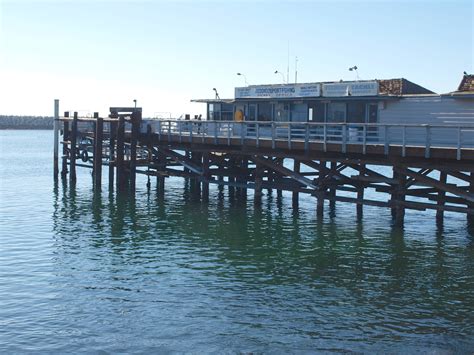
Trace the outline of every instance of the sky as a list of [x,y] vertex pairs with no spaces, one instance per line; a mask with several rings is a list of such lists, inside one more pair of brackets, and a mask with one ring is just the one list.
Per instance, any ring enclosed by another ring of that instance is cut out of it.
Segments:
[[217,89],[221,98],[233,98],[235,86],[245,86],[244,77],[235,74],[243,72],[249,84],[276,84],[282,82],[282,76],[274,73],[277,69],[286,75],[289,62],[289,82],[294,82],[296,57],[298,82],[356,80],[356,74],[347,69],[357,64],[359,79],[383,79],[403,77],[438,93],[446,93],[456,89],[464,71],[474,73],[474,1],[297,1],[259,0],[224,1],[110,1],[46,1],[0,0],[0,115],[53,115],[53,99],[60,99],[60,111],[79,111],[83,116],[96,111],[106,117],[109,106],[133,106],[134,98],[143,109],[145,117],[161,116],[165,117],[204,113],[205,104],[191,103],[191,99],[214,98],[213,88]]

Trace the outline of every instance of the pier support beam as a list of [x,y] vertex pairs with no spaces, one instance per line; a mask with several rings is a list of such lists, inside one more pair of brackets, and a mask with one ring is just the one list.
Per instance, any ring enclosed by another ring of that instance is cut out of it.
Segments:
[[[472,194],[474,194],[474,172],[471,172],[470,175],[469,192]],[[468,212],[467,216],[468,226],[474,230],[474,214],[469,214]],[[469,202],[467,206],[469,208],[474,212],[474,204],[473,202]]]
[[[363,216],[363,204],[362,202],[364,198],[364,194],[365,188],[364,184],[361,180],[357,186],[357,200],[360,201],[356,204],[356,208],[357,220],[361,220]],[[362,164],[360,165],[359,176],[361,177],[365,176],[365,166],[366,165]]]
[[76,145],[77,141],[78,121],[78,113],[74,111],[73,117],[71,135],[70,142],[71,140],[70,153],[70,173],[69,178],[71,183],[75,183],[76,181],[76,161],[77,151]]
[[54,142],[53,165],[53,170],[54,180],[57,181],[59,173],[59,138],[60,123],[59,118],[59,100],[55,98],[54,103],[54,119],[53,123],[54,135]]
[[395,225],[401,227],[404,223],[405,212],[405,208],[403,204],[405,202],[406,192],[406,185],[407,177],[405,174],[398,172],[397,177],[398,184],[396,200],[397,204],[395,210]]
[[[157,150],[152,150],[152,152],[154,151],[156,155],[155,156],[154,162],[156,163],[156,177],[157,191],[160,195],[164,195],[165,185],[165,181],[167,162],[167,156],[163,153],[161,149]],[[185,171],[189,171],[188,169],[184,168]],[[193,187],[192,182],[190,187]]]
[[134,193],[136,186],[136,175],[137,155],[137,151],[138,137],[140,129],[141,116],[141,112],[136,111],[131,114],[131,121],[132,129],[131,127],[130,150],[130,163],[129,167],[130,189]]
[[93,159],[94,167],[93,171],[94,175],[94,186],[97,191],[101,191],[102,171],[102,161],[103,139],[103,118],[98,117],[98,113],[94,113],[94,117],[97,119],[96,124],[95,136],[94,145],[94,161]]
[[[297,191],[293,191],[292,194],[292,207],[294,208],[298,208],[299,200],[299,194]],[[299,160],[295,159],[294,158],[293,167],[293,171],[298,174],[300,173],[300,168],[301,164]]]
[[125,123],[124,117],[120,116],[118,124],[117,129],[116,157],[115,163],[116,169],[116,179],[117,191],[121,191],[125,190],[126,180],[124,165],[124,149],[125,145],[124,141]]
[[[443,208],[445,204],[445,200],[446,192],[442,190],[438,190],[437,199],[437,205],[441,209],[438,209],[436,213],[436,223],[439,227],[443,225],[444,215],[444,210],[442,209],[441,208]],[[440,171],[440,175],[439,180],[441,183],[446,184],[447,179],[447,175],[446,172]]]
[[[331,212],[334,212],[335,211],[336,203],[335,196],[336,198],[336,189],[333,187],[329,189],[328,194],[330,199],[329,202],[329,208]],[[333,176],[336,174],[337,167],[337,163],[333,161],[331,161],[330,164],[330,175]]]
[[316,195],[317,201],[317,207],[316,211],[317,217],[323,217],[324,213],[324,200],[326,196],[326,193],[327,189],[325,185],[324,179],[327,169],[326,165],[326,161],[322,160],[321,159],[319,166],[319,175],[317,179],[316,178],[317,186],[317,191]]
[[262,190],[263,179],[262,178],[264,168],[263,168],[262,164],[258,163],[256,163],[255,174],[255,180],[254,199],[254,203],[258,205],[261,204]]
[[209,180],[210,176],[209,174],[210,156],[210,152],[206,152],[202,154],[202,167],[203,171],[200,179],[202,183],[202,199],[205,203],[209,201]]
[[[396,201],[398,196],[398,173],[395,169],[395,166],[393,169],[392,178],[394,182],[391,186],[391,201]],[[394,205],[392,205],[391,210],[391,215],[393,220],[395,220],[396,216],[396,206]]]
[[318,218],[319,218],[323,217],[324,213],[324,202],[325,192],[321,190],[317,191],[316,194],[315,193],[317,199],[316,214]]
[[[198,196],[201,194],[201,187],[199,175],[194,175],[190,180],[190,185],[192,193]],[[202,161],[202,157],[200,153],[198,152],[193,152],[195,151],[191,152],[191,162],[192,162],[194,166],[201,166],[200,162]],[[192,173],[196,174],[196,171]]]
[[[63,136],[62,141],[63,139],[62,156],[62,168],[61,175],[62,179],[65,179],[67,175],[68,171],[68,143],[67,143],[70,139],[69,122],[64,120],[63,125]],[[69,118],[69,112],[65,112],[64,114],[65,118]]]
[[113,191],[114,183],[114,167],[116,162],[115,149],[115,145],[117,129],[117,123],[115,122],[110,122],[109,127],[109,155],[108,170],[109,176],[108,174],[109,184],[109,190]]

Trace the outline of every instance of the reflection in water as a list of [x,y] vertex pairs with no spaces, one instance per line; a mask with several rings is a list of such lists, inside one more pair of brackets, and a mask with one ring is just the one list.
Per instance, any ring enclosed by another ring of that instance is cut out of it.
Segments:
[[341,203],[329,208],[323,220],[317,220],[314,199],[301,197],[298,210],[291,209],[291,194],[264,191],[261,205],[254,205],[250,190],[248,200],[236,189],[210,187],[209,203],[202,203],[196,195],[196,187],[182,179],[167,179],[165,192],[157,192],[155,180],[148,189],[145,178],[139,177],[135,196],[118,195],[104,187],[102,193],[93,194],[89,171],[79,170],[75,187],[61,181],[52,187],[51,132],[0,132],[0,216],[0,352],[5,353],[36,352],[40,353],[117,352],[161,353],[170,351],[199,353],[246,352],[312,352],[323,351],[390,352],[435,352],[470,353],[474,347],[474,254],[473,231],[467,232],[465,216],[448,213],[441,229],[434,224],[434,213],[407,211],[404,230],[392,229],[390,210],[366,207],[361,221],[356,220],[355,206]]
[[[473,250],[468,238],[435,229],[429,234],[392,228],[388,210],[385,216],[377,216],[379,210],[368,208],[361,222],[342,204],[333,209],[324,220],[316,221],[314,205],[305,206],[297,211],[290,208],[291,198],[267,193],[259,205],[227,189],[211,189],[210,203],[202,203],[189,181],[171,180],[164,195],[153,188],[137,192],[134,196],[90,192],[66,186],[56,187],[53,217],[57,244],[57,274],[71,286],[63,290],[62,298],[78,297],[88,302],[80,312],[103,312],[110,318],[110,301],[129,316],[110,320],[145,332],[143,341],[152,342],[156,335],[167,338],[172,332],[183,350],[233,349],[241,351],[282,350],[376,350],[402,346],[408,349],[467,349],[474,346],[470,338],[474,333],[472,314],[474,302]],[[206,334],[214,334],[214,340],[205,340]],[[111,344],[103,346],[116,350]]]

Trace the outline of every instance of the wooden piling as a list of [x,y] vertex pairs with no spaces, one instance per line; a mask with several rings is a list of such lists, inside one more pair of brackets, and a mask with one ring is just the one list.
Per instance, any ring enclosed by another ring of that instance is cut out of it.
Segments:
[[[474,195],[474,172],[471,172],[470,175],[470,180],[468,192]],[[467,213],[467,218],[468,224],[470,227],[474,227],[474,214],[471,214]],[[467,206],[473,213],[474,211],[474,203],[469,201]]]
[[[292,194],[292,204],[293,208],[298,208],[299,198],[299,194],[297,191],[293,191]],[[299,174],[300,172],[300,168],[301,164],[299,160],[295,159],[294,158],[293,166],[293,170],[294,172]]]
[[116,157],[115,161],[116,173],[116,180],[117,190],[123,191],[125,188],[126,178],[124,166],[124,150],[125,146],[124,142],[125,128],[125,121],[123,116],[120,116],[118,123],[116,137],[117,137],[116,148]]
[[[357,200],[359,201],[356,205],[356,210],[357,220],[361,220],[363,216],[363,205],[361,201],[363,201],[364,197],[365,186],[363,181],[360,181],[357,185]],[[360,168],[359,176],[362,177],[365,175],[365,165],[361,163]]]
[[209,177],[210,179],[209,171],[210,159],[209,152],[206,152],[202,154],[202,165],[203,173],[200,180],[201,180],[202,186],[202,200],[205,202],[209,201]]
[[[328,197],[330,198],[329,203],[329,207],[330,211],[334,212],[335,211],[336,203],[336,199],[335,201],[336,195],[336,189],[334,185],[335,184],[331,184],[331,187],[328,192]],[[330,172],[331,176],[334,176],[336,172],[337,166],[337,162],[333,161],[331,161],[330,164]]]
[[60,128],[59,115],[59,100],[55,98],[54,103],[54,119],[53,123],[54,135],[54,142],[53,165],[53,172],[55,182],[58,178],[59,172],[59,163],[58,159],[59,151],[59,132]]
[[[399,187],[397,183],[393,183],[391,186],[391,201],[396,202],[398,198],[398,193]],[[391,208],[391,213],[392,219],[395,219],[396,217],[396,207],[394,203]],[[392,178],[393,180],[398,182],[398,174],[394,166],[392,174]]]
[[70,173],[69,178],[71,183],[75,183],[76,181],[76,163],[77,149],[76,145],[77,141],[78,119],[78,113],[74,111],[73,117],[71,133],[70,142],[71,142],[70,151]]
[[[445,200],[446,192],[442,190],[438,190],[437,197],[437,206],[439,206],[442,208],[445,204]],[[438,209],[436,213],[436,223],[439,227],[443,225],[444,217],[444,210],[442,209]],[[439,181],[444,184],[446,183],[447,179],[447,173],[442,171],[440,171]]]
[[158,191],[160,194],[164,194],[165,186],[165,177],[167,160],[166,156],[160,152],[158,153],[157,162],[157,187]]
[[398,226],[403,226],[404,222],[405,212],[405,206],[402,204],[405,202],[406,192],[406,182],[407,178],[406,174],[398,173],[397,179],[398,183],[397,196],[396,201],[398,202],[395,209],[396,213],[395,214],[395,225]]
[[254,195],[254,202],[255,204],[259,204],[261,203],[262,191],[262,186],[263,180],[262,182],[263,169],[264,171],[262,164],[258,163],[256,163],[255,173],[255,177],[254,182],[255,182]]
[[[283,166],[284,164],[284,158],[279,158],[275,159],[275,162]],[[277,197],[281,198],[282,196],[282,191],[284,191],[280,188],[277,188]],[[273,176],[273,182],[278,177],[278,173],[275,171],[274,170],[272,174]]]
[[98,113],[94,113],[94,117],[96,118],[96,125],[94,145],[94,161],[93,159],[94,167],[94,186],[97,190],[101,190],[102,172],[102,162],[103,140],[103,118],[98,117]]
[[135,191],[136,185],[136,176],[137,154],[138,136],[140,132],[141,116],[141,112],[137,111],[133,112],[131,116],[131,121],[132,129],[131,127],[130,150],[130,169],[129,167],[130,175],[129,174],[130,181],[130,187],[131,191]]
[[326,161],[322,160],[321,159],[320,164],[321,169],[319,171],[319,176],[317,180],[317,185],[318,185],[316,194],[317,202],[317,216],[321,218],[324,214],[324,200],[326,196],[327,187],[325,186],[324,177],[326,169]]
[[[195,195],[199,196],[201,192],[200,180],[197,175],[193,175],[190,180],[190,184],[191,190]],[[191,151],[191,161],[197,165],[202,161],[202,158],[201,153],[193,151],[192,153]]]
[[109,190],[112,191],[114,186],[114,174],[115,158],[115,146],[117,127],[117,123],[115,122],[110,122],[109,125],[109,155],[108,170]]
[[247,156],[243,157],[242,156],[240,168],[243,175],[243,176],[240,182],[246,186],[241,189],[240,193],[243,199],[247,197],[247,182],[249,177],[248,174],[248,169],[249,161],[247,157]]
[[317,205],[316,211],[317,217],[323,217],[324,213],[324,195],[325,195],[324,191],[319,190],[319,191],[316,192],[317,204]]
[[[65,179],[67,175],[68,171],[68,142],[70,138],[69,123],[68,121],[64,121],[63,124],[63,136],[62,141],[63,139],[62,156],[62,168],[61,175],[62,179]],[[69,116],[69,112],[65,112],[63,117],[68,118]]]

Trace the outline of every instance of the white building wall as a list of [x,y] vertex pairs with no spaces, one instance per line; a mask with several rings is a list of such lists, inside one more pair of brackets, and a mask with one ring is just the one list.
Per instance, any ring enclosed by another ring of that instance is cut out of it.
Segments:
[[[379,108],[379,124],[397,124],[404,125],[421,124],[434,125],[430,128],[431,134],[431,144],[434,146],[456,146],[458,141],[458,127],[469,125],[473,128],[463,128],[461,131],[461,140],[462,146],[469,146],[474,147],[474,99],[458,99],[446,98],[439,96],[424,96],[422,97],[413,97],[405,98],[395,101],[386,102],[384,108]],[[406,144],[424,144],[426,141],[426,128],[411,128],[406,126]],[[391,143],[396,143],[400,142],[402,135],[402,128],[390,127],[388,135]],[[452,125],[452,128],[446,128],[436,127],[436,125]],[[384,140],[384,132],[380,132]]]

